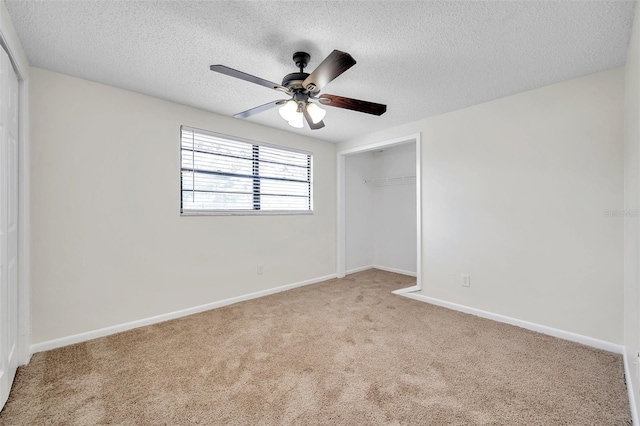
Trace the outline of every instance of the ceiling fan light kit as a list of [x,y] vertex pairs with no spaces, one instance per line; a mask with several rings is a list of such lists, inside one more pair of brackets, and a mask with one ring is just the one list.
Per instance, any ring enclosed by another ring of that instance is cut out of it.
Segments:
[[303,127],[303,120],[304,116],[303,109],[305,109],[311,117],[313,124],[317,124],[321,122],[326,115],[326,111],[315,104],[311,102],[301,102],[299,103],[294,100],[289,100],[284,105],[279,108],[279,115],[288,122],[292,127],[301,128]]
[[279,111],[280,116],[288,122],[290,126],[303,129],[305,120],[311,129],[316,130],[325,126],[323,120],[326,115],[326,111],[310,100],[316,100],[323,105],[346,109],[381,116],[386,110],[386,105],[328,94],[320,95],[320,91],[329,83],[353,66],[357,62],[347,53],[335,50],[310,74],[305,73],[304,69],[310,61],[310,55],[305,52],[296,52],[293,56],[293,60],[300,72],[290,73],[283,78],[281,85],[254,76],[222,65],[211,65],[210,70],[283,92],[292,97],[290,100],[282,99],[265,104],[234,115],[237,118],[247,118],[258,113],[280,106]]

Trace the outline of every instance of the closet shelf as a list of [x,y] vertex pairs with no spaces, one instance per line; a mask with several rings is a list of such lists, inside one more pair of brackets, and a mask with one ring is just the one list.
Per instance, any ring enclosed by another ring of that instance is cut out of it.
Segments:
[[367,179],[362,180],[365,183],[371,183],[375,185],[394,184],[409,184],[415,182],[416,175],[410,176],[401,176],[387,177]]

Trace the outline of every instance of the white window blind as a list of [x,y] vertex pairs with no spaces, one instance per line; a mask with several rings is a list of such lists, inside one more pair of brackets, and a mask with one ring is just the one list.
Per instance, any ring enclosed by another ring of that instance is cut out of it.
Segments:
[[278,147],[197,129],[181,126],[181,213],[186,214],[227,213],[256,213],[261,212],[284,213],[312,213],[312,154],[308,152]]

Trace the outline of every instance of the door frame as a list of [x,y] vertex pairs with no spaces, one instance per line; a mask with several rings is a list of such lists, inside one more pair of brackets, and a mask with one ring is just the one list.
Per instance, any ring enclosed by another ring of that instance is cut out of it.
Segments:
[[394,291],[394,293],[399,294],[421,290],[422,286],[422,227],[421,204],[421,133],[416,133],[410,135],[394,138],[351,148],[337,152],[337,268],[337,277],[342,279],[346,274],[346,229],[345,178],[346,174],[345,161],[345,156],[371,151],[378,150],[382,148],[413,142],[415,144],[416,160],[416,211],[417,229],[416,244],[417,250],[416,281],[416,285]]
[[0,2],[0,48],[4,48],[8,55],[18,78],[19,86],[19,96],[18,175],[18,314],[18,359],[19,365],[26,365],[31,359],[31,349],[30,274],[30,190],[29,151],[29,64],[7,10],[4,2]]

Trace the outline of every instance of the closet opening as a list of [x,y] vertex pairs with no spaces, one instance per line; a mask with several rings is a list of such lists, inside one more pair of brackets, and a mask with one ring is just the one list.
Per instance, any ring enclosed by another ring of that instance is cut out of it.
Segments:
[[420,147],[420,134],[408,136],[357,147],[338,152],[338,243],[337,276],[342,277],[348,274],[374,268],[416,277],[416,285],[397,290],[393,293],[406,293],[421,289],[421,234]]

